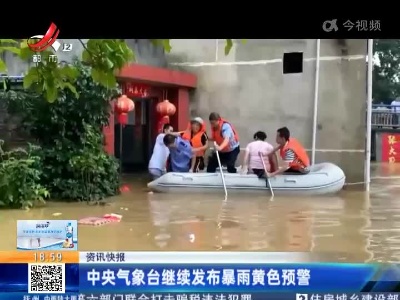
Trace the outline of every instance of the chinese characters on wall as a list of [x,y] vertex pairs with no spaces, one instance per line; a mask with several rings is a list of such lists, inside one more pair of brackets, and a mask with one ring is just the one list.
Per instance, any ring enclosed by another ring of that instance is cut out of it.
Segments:
[[145,98],[150,97],[150,87],[146,85],[142,84],[126,83],[125,87],[127,96],[132,97],[141,98]]
[[393,163],[400,162],[400,134],[394,134],[384,133],[386,134],[382,134],[382,141],[381,139],[382,145],[382,161],[385,162]]

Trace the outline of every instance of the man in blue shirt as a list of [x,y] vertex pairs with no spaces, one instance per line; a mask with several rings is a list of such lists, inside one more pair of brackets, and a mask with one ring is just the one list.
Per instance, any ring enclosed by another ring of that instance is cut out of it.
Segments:
[[[219,153],[220,160],[222,165],[226,165],[228,173],[236,173],[237,171],[235,165],[237,159],[240,152],[240,148],[239,139],[238,135],[232,124],[222,118],[218,113],[214,112],[209,115],[209,120],[211,125],[212,135],[212,139],[214,142],[214,147]],[[207,169],[207,173],[215,173],[218,166],[218,162],[215,152],[209,159]]]
[[166,134],[163,139],[164,145],[169,148],[170,154],[170,168],[172,172],[193,172],[196,160],[196,155],[193,151],[192,147],[189,141],[185,140],[179,136],[171,134]]

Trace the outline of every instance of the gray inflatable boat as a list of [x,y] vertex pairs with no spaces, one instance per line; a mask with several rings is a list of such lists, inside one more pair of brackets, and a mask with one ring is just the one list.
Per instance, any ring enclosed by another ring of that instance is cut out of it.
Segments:
[[[333,194],[338,192],[343,188],[345,181],[345,174],[339,167],[331,163],[320,163],[312,166],[309,174],[305,175],[291,174],[280,175],[270,178],[270,182],[276,196],[277,195],[286,195],[290,194],[301,195],[320,195]],[[151,191],[165,193],[176,193],[180,192],[189,193],[200,192],[198,193],[214,192],[223,190],[223,184],[219,170],[217,173],[168,173],[157,179],[149,183],[148,186]],[[248,193],[255,192],[268,193],[269,189],[265,179],[259,179],[255,174],[242,174],[238,173],[232,174],[224,172],[226,186],[229,192],[241,192]]]

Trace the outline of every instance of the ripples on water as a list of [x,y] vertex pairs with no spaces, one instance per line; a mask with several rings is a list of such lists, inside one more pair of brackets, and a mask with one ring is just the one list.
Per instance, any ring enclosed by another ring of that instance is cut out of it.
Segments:
[[225,251],[310,251],[314,253],[326,253],[331,261],[372,262],[398,262],[400,258],[400,199],[400,166],[374,166],[374,174],[378,174],[373,181],[370,195],[358,192],[343,192],[335,197],[303,198],[288,198],[276,197],[272,202],[268,195],[245,198],[231,194],[227,202],[223,202],[223,191],[214,195],[205,195],[191,194],[186,196],[166,194],[147,194],[144,181],[132,183],[132,192],[119,197],[109,206],[89,206],[85,204],[71,204],[49,203],[46,207],[28,211],[1,211],[0,230],[3,234],[0,243],[1,249],[15,250],[16,220],[21,219],[55,219],[52,214],[58,212],[63,214],[57,219],[77,219],[89,216],[100,216],[106,213],[119,213],[123,215],[122,222],[101,227],[79,226],[80,250],[161,250],[172,251],[176,250]]

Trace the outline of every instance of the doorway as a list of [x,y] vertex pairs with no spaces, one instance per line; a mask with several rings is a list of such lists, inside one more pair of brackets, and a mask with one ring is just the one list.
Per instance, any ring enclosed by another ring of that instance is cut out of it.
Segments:
[[128,122],[122,129],[122,158],[120,154],[120,126],[117,121],[117,116],[115,116],[114,137],[115,156],[119,159],[121,159],[122,172],[127,173],[142,172],[147,170],[149,159],[150,159],[152,142],[152,131],[154,126],[151,121],[154,99],[148,98],[133,99],[135,106],[135,110],[128,113]]

